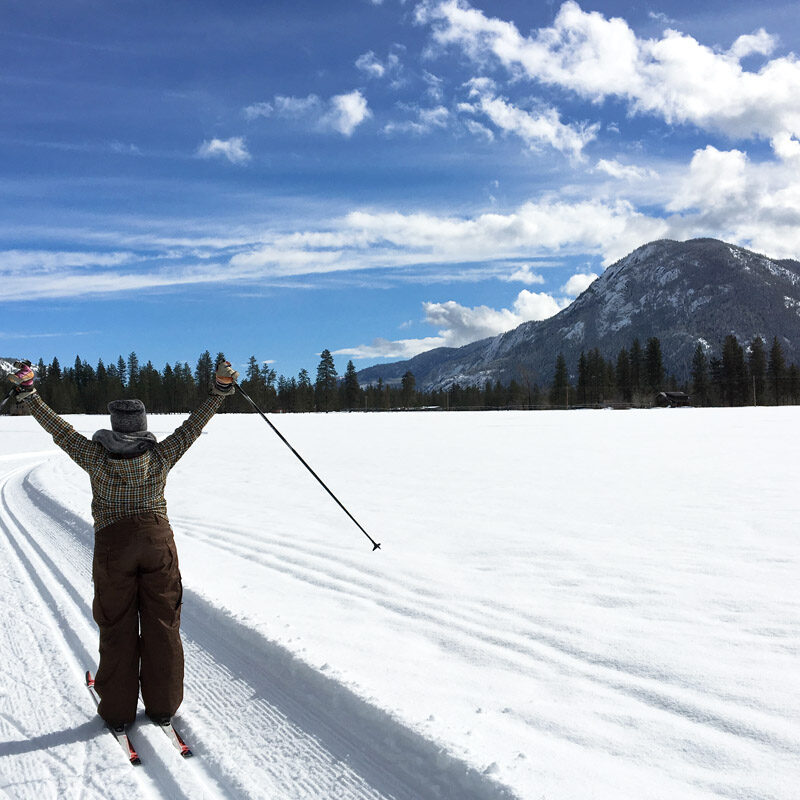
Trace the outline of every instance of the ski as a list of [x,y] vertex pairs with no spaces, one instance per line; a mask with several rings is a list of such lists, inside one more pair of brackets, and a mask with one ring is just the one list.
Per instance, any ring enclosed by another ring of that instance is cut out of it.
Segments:
[[[130,764],[135,766],[141,765],[141,761],[130,739],[125,730],[124,725],[115,728],[107,724],[106,726],[120,746],[125,754]],[[94,678],[91,672],[87,670],[85,675],[86,685],[96,705],[99,705],[100,699],[95,689]]]
[[170,719],[166,719],[162,721],[152,720],[167,736],[183,758],[188,758],[194,756],[191,750],[174,727]]

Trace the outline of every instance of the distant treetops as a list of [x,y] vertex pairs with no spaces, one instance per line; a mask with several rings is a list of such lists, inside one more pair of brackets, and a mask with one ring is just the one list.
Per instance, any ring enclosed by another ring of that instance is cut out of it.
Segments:
[[[650,406],[659,390],[682,390],[691,395],[693,405],[755,405],[800,403],[800,371],[795,364],[787,365],[779,339],[774,338],[769,348],[759,336],[744,346],[730,333],[717,354],[703,343],[698,343],[684,384],[664,372],[659,338],[651,337],[642,348],[638,338],[610,359],[596,349],[582,353],[571,371],[562,353],[557,357],[549,384],[538,382],[524,372],[507,384],[489,380],[480,385],[455,383],[433,390],[419,391],[413,372],[406,372],[397,386],[382,381],[362,388],[352,361],[348,361],[343,378],[339,378],[331,351],[322,350],[313,383],[308,371],[302,368],[296,377],[278,376],[271,366],[251,355],[240,383],[255,403],[268,412],[297,412],[355,410],[384,410],[421,407],[460,408],[533,408],[578,406],[614,403]],[[106,365],[101,358],[95,368],[77,356],[71,367],[62,367],[56,357],[49,365],[40,360],[36,366],[38,388],[44,399],[61,413],[107,413],[107,402],[125,397],[141,399],[150,413],[189,412],[205,395],[217,362],[226,358],[221,352],[214,359],[206,349],[192,369],[186,361],[167,364],[159,372],[149,360],[143,366],[135,352]],[[227,401],[224,412],[249,412],[253,410],[239,395]]]

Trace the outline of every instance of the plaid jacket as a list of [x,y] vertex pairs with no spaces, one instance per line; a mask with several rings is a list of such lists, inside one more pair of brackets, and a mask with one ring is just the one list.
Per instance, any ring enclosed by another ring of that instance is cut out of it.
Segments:
[[134,458],[113,458],[99,443],[91,441],[79,433],[48,406],[37,393],[26,399],[32,415],[53,438],[54,442],[74,461],[89,474],[93,495],[91,507],[96,531],[114,522],[138,514],[152,512],[167,520],[164,492],[167,475],[170,470],[201,433],[203,428],[220,407],[223,397],[211,395],[171,434],[148,451]]

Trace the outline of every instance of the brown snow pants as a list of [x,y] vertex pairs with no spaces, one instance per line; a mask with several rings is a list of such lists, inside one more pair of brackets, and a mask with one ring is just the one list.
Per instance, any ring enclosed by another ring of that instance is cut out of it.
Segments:
[[94,684],[101,699],[98,711],[103,720],[114,723],[131,722],[135,719],[140,685],[146,712],[151,715],[174,714],[183,698],[184,656],[179,632],[182,586],[173,534],[168,522],[151,512],[118,521],[96,532],[93,565],[94,596],[93,615],[99,627],[100,637],[99,645],[100,661]]

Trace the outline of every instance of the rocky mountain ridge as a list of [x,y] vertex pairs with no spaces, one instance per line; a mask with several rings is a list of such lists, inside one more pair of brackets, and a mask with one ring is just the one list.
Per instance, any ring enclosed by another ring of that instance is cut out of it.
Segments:
[[800,361],[800,262],[789,259],[776,260],[715,239],[696,239],[683,242],[664,240],[647,243],[605,270],[570,306],[547,320],[524,323],[514,330],[458,348],[437,348],[405,361],[379,365],[359,371],[359,380],[364,386],[380,379],[394,385],[409,369],[415,376],[418,388],[435,389],[455,383],[481,383],[488,379],[507,383],[512,379],[547,385],[552,379],[556,356],[562,352],[573,375],[581,352],[597,348],[608,359],[638,338],[643,347],[649,337],[659,337],[666,371],[681,380],[688,378],[692,356],[698,342],[710,352],[719,353],[726,335],[733,333],[743,345],[760,335],[768,346],[776,335],[782,344],[787,361]]

